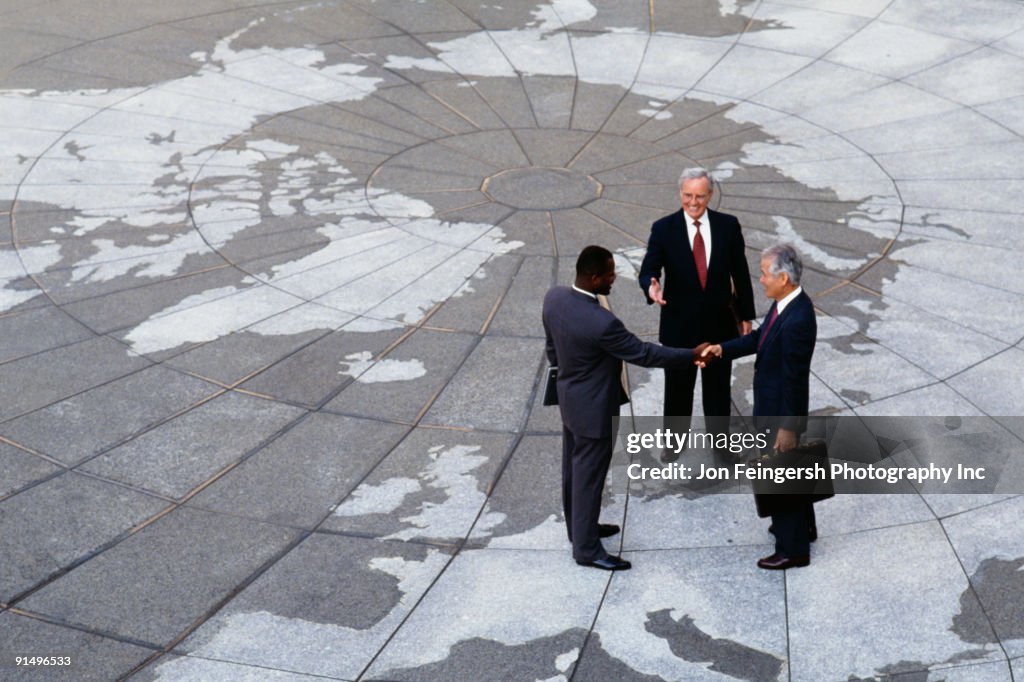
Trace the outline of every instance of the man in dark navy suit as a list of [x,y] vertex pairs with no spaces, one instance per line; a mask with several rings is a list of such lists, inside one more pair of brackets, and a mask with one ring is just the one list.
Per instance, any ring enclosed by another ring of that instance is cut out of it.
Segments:
[[[736,217],[707,208],[713,196],[713,185],[708,172],[701,167],[684,170],[679,180],[681,210],[658,220],[652,226],[646,253],[640,269],[639,282],[649,304],[657,303],[661,307],[659,341],[666,346],[692,348],[702,341],[719,343],[750,331],[755,313],[752,288],[741,227]],[[697,367],[691,366],[665,369],[664,414],[683,418],[669,422],[674,430],[685,432],[690,426]],[[701,373],[703,407],[706,417],[727,418],[730,414],[731,362],[713,362],[704,367]],[[707,419],[709,431],[723,432],[727,427],[727,419]]]
[[[812,302],[800,285],[803,264],[794,248],[784,244],[768,248],[762,252],[760,281],[767,297],[774,300],[763,324],[753,332],[718,345],[709,346],[703,353],[729,359],[756,353],[753,387],[754,395],[753,414],[756,426],[769,425],[775,433],[774,447],[783,452],[798,445],[799,436],[807,429],[810,365],[816,339],[816,319]],[[758,496],[759,513],[772,517],[772,531],[776,537],[776,553],[757,561],[760,568],[776,570],[809,565],[810,544],[817,536],[813,505],[800,495],[771,494]]]
[[543,320],[546,336],[546,351],[549,362],[558,369],[556,386],[563,425],[562,496],[568,535],[573,547],[573,556],[578,564],[608,570],[630,569],[630,562],[607,553],[599,539],[619,532],[619,526],[598,523],[603,488],[612,455],[614,438],[612,418],[619,414],[619,406],[628,400],[621,383],[623,361],[647,367],[685,366],[694,362],[693,350],[670,348],[644,342],[628,331],[617,317],[599,304],[598,295],[608,296],[616,276],[612,253],[599,246],[587,246],[577,260],[574,287],[555,286],[546,294],[543,306]]

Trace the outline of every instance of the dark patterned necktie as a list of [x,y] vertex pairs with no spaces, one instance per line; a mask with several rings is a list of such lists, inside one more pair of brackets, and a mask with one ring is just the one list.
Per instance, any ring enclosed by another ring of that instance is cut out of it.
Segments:
[[706,287],[707,273],[707,261],[704,241],[700,231],[700,222],[695,220],[694,225],[696,232],[693,243],[693,252],[697,273],[702,290]]
[[759,336],[758,343],[758,349],[759,351],[771,327],[778,317],[777,305],[773,306],[771,314],[762,329]]

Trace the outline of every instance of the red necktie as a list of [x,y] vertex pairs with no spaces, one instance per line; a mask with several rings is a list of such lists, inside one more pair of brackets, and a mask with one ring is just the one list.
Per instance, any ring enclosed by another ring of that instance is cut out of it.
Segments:
[[759,335],[758,346],[758,350],[760,349],[771,327],[777,318],[778,316],[777,305],[773,306],[771,314],[764,326],[763,326]]
[[695,220],[694,225],[696,232],[693,243],[693,252],[697,273],[702,290],[706,287],[707,273],[707,261],[704,242],[703,238],[699,230],[700,226],[700,222]]

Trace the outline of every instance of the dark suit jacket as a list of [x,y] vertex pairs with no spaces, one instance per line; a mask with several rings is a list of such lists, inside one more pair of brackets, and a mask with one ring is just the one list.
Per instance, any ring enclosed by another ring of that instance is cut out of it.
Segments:
[[671,348],[644,342],[628,331],[615,315],[600,306],[595,299],[563,286],[550,289],[543,303],[543,321],[546,334],[546,351],[549,362],[558,368],[557,389],[563,424],[575,435],[590,438],[608,437],[612,435],[611,418],[619,413],[619,405],[624,402],[620,380],[623,361],[643,366],[684,366],[692,361],[692,350]]
[[707,218],[710,226],[711,258],[708,269],[706,289],[701,290],[682,209],[660,219],[652,225],[646,253],[640,269],[639,284],[649,304],[653,302],[647,295],[652,276],[661,282],[666,305],[661,309],[659,339],[663,344],[676,347],[693,347],[704,341],[717,343],[737,336],[736,323],[729,308],[733,281],[736,288],[739,315],[744,320],[752,320],[755,315],[752,286],[745,254],[745,244],[738,220],[734,216],[707,209]]
[[801,433],[806,430],[809,398],[809,384],[810,366],[816,338],[816,320],[812,302],[805,292],[801,292],[782,312],[769,329],[763,343],[758,347],[761,335],[776,306],[774,302],[761,326],[749,334],[723,343],[723,360],[757,353],[753,386],[754,396],[753,413],[755,417],[782,417],[777,426]]

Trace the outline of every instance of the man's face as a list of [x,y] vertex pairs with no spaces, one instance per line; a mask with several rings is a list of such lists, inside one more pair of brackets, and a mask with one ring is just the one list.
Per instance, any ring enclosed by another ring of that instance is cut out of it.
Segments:
[[712,189],[711,184],[708,178],[697,178],[685,180],[680,190],[680,195],[682,208],[691,219],[697,219],[703,214],[712,196]]
[[764,289],[765,295],[769,298],[778,301],[785,297],[789,278],[787,274],[783,272],[776,274],[771,274],[771,267],[773,264],[773,260],[769,258],[762,258],[760,267],[761,273],[760,282]]
[[594,293],[607,296],[609,295],[613,284],[616,278],[615,264],[613,258],[607,261],[605,273],[599,276],[594,276],[596,286]]

